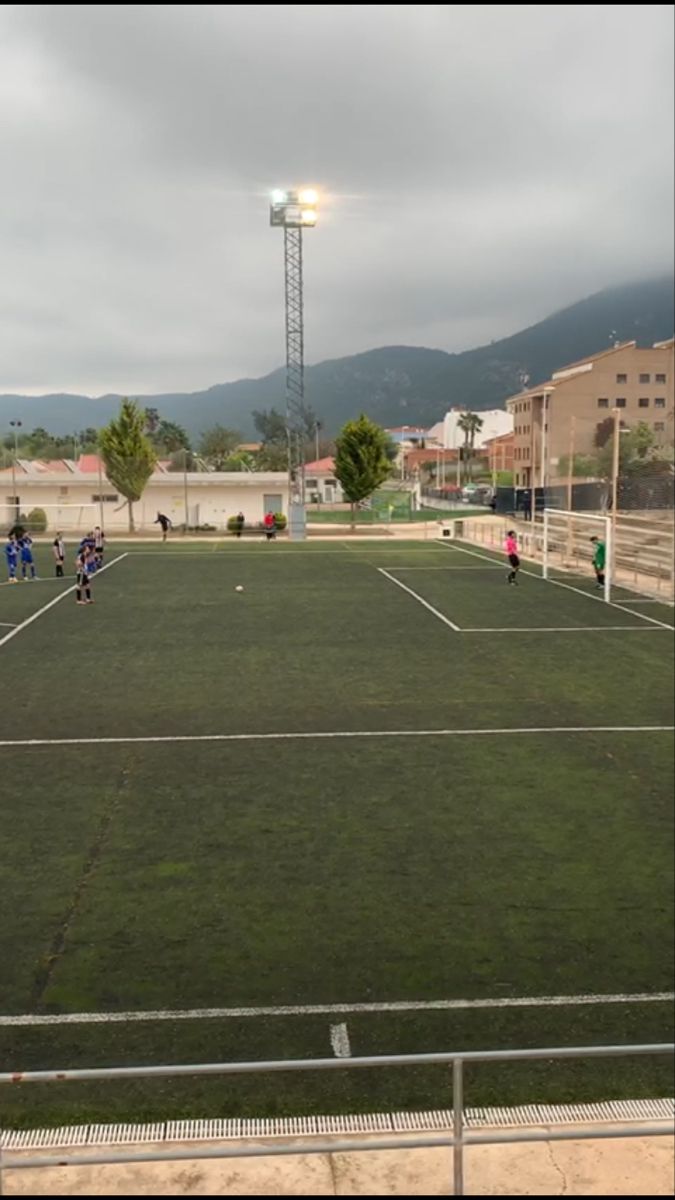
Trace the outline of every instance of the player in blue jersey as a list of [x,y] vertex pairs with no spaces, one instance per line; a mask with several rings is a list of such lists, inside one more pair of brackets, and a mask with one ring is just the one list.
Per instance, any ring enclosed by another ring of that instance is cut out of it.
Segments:
[[14,536],[10,535],[4,548],[5,555],[8,573],[8,583],[17,583],[16,571],[19,552],[19,548],[16,540]]
[[29,574],[32,580],[37,579],[32,550],[33,541],[28,533],[24,533],[20,543],[21,572],[23,581],[27,581]]

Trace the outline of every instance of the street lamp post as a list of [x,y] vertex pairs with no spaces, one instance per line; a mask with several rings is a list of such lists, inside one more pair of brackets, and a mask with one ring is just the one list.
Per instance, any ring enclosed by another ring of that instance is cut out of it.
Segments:
[[12,460],[12,488],[14,511],[14,522],[17,523],[20,513],[18,500],[16,492],[16,465],[18,457],[18,441],[19,431],[22,426],[22,420],[10,420],[9,423],[13,430],[14,438],[14,454]]
[[302,240],[303,229],[314,228],[317,220],[317,194],[313,189],[304,188],[273,191],[270,212],[270,225],[284,229],[286,360],[286,423],[288,446],[289,536],[291,540],[302,540],[305,536],[305,454],[304,357],[303,267]]

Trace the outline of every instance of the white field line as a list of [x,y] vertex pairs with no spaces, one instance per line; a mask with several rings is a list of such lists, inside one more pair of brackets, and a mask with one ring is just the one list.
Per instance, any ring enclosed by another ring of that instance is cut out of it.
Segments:
[[[0,648],[59,602],[76,590],[76,585],[73,585],[62,592],[20,624],[18,625],[7,634],[0,638]],[[103,566],[96,574],[99,575],[126,557],[127,553],[123,553]]]
[[[454,572],[455,571],[473,571],[486,573],[490,568],[486,566],[450,566],[442,567],[430,566],[426,567],[408,566],[392,566],[392,570],[399,572],[406,571],[417,571],[421,572],[438,571]],[[503,570],[500,564],[495,563],[492,569]]]
[[665,599],[630,597],[629,600],[631,604],[657,604],[666,607],[675,607],[675,602]]
[[631,626],[583,626],[573,627],[569,626],[563,627],[509,627],[489,628],[477,627],[473,628],[461,627],[460,633],[548,633],[571,632],[602,632],[611,631],[634,632],[661,632],[656,626],[649,625],[641,626],[633,625]]
[[441,621],[451,628],[454,632],[459,632],[460,628],[435,608],[418,594],[382,567],[377,567],[377,571],[410,595],[415,599]]
[[[26,581],[32,584],[61,583],[66,579],[70,579],[75,578],[75,575],[70,574],[59,577],[53,576],[40,576],[28,580]],[[7,581],[0,582],[0,587],[16,586]]]
[[200,1009],[65,1013],[9,1014],[0,1015],[0,1027],[15,1027],[52,1026],[82,1024],[102,1024],[221,1019],[394,1012],[414,1012],[520,1008],[549,1008],[591,1005],[669,1003],[675,999],[675,992],[657,992],[653,993],[584,994],[555,996],[536,996],[475,999],[441,999],[437,1000],[291,1005],[252,1007],[223,1007]]
[[347,1026],[345,1022],[330,1026],[330,1040],[335,1056],[339,1058],[346,1058],[351,1057],[351,1046]]
[[496,736],[559,734],[630,733],[674,732],[675,725],[603,725],[597,726],[512,727],[448,729],[390,730],[241,733],[237,734],[163,735],[0,740],[0,748],[55,746],[173,743],[239,742],[260,741],[392,738]]
[[15,628],[16,628],[17,623],[1,622],[0,623],[0,627]]
[[[542,582],[547,582],[574,592],[588,599],[607,604],[616,609],[636,616],[645,621],[669,630],[674,630],[675,626],[660,621],[645,614],[637,612],[613,601],[607,602],[603,598],[558,580],[551,578],[544,580],[543,576],[521,567],[521,573]],[[494,563],[495,559],[479,552],[455,545],[454,549],[477,558]],[[443,542],[439,541],[439,545],[446,546]]]

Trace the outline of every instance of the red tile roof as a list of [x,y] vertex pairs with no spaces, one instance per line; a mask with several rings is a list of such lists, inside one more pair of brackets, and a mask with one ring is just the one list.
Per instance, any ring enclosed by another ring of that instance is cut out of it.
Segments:
[[335,467],[335,461],[333,457],[327,457],[305,464],[305,473],[319,474],[323,472],[333,474]]

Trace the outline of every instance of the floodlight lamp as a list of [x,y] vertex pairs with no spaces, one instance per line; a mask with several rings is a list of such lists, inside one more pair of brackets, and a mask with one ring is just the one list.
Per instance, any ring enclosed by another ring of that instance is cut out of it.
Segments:
[[299,192],[299,200],[301,204],[312,206],[316,205],[318,198],[317,192],[313,189],[304,189]]
[[304,209],[301,213],[302,224],[311,226],[316,224],[317,218],[317,212],[312,209]]
[[280,189],[275,189],[272,193],[272,199],[273,203],[277,204],[281,204],[285,202],[287,197],[286,192]]

